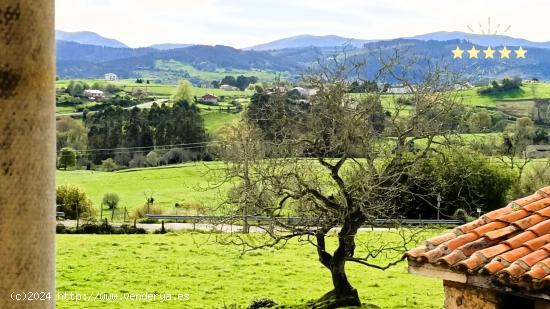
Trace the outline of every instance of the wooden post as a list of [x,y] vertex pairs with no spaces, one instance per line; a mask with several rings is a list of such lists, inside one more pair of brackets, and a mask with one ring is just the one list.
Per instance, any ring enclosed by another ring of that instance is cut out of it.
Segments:
[[[0,308],[55,308],[55,120],[55,52],[54,29],[54,0],[1,0],[0,5],[0,242],[2,246],[0,253]],[[50,300],[17,302],[11,299],[16,294],[30,291],[50,293]]]

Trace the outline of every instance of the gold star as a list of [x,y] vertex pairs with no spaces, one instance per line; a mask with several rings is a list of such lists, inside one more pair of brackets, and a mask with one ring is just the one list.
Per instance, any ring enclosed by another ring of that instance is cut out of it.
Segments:
[[462,50],[457,46],[455,50],[452,51],[453,55],[453,59],[457,59],[458,58],[462,59],[462,54],[465,52]]
[[476,46],[472,46],[472,49],[468,50],[469,56],[470,59],[474,58],[478,58],[478,53],[479,55],[480,50],[478,50],[474,47]]
[[501,55],[501,59],[508,58],[509,60],[510,56],[511,50],[508,50],[507,47],[502,48],[504,49],[499,50],[499,52]]
[[491,58],[492,59],[494,58],[494,54],[496,51],[497,50],[492,50],[491,47],[488,47],[487,49],[483,51],[485,55],[485,59]]
[[524,50],[521,46],[518,50],[515,50],[516,56],[517,59],[521,58],[525,59],[526,58],[525,55],[527,51],[528,50]]

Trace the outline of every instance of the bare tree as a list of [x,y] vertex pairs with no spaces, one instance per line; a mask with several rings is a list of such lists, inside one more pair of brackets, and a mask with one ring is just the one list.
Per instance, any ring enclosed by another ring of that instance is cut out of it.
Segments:
[[[293,237],[315,245],[320,263],[330,271],[334,289],[318,300],[318,306],[331,308],[361,304],[358,293],[348,280],[345,266],[348,261],[383,270],[397,264],[407,247],[415,244],[415,231],[401,231],[398,243],[370,242],[360,250],[363,254],[356,254],[356,236],[360,227],[374,223],[375,219],[399,219],[398,202],[405,195],[415,195],[408,188],[421,176],[413,172],[415,167],[443,148],[451,146],[460,122],[461,97],[453,90],[454,80],[444,69],[434,67],[421,73],[403,64],[399,56],[395,55],[381,60],[382,66],[376,75],[380,83],[401,83],[408,94],[384,94],[380,92],[348,94],[349,79],[363,70],[364,64],[336,57],[330,61],[320,62],[317,69],[304,77],[303,83],[312,95],[299,99],[292,99],[277,93],[258,95],[244,119],[226,129],[215,149],[225,157],[225,167],[217,175],[220,185],[232,183],[228,200],[218,212],[225,211],[229,216],[229,224],[245,224],[245,232],[255,227],[256,235],[237,233],[219,235],[234,244],[241,245],[244,252],[267,247],[282,246]],[[327,238],[331,230],[338,232],[335,251],[328,250]],[[272,217],[271,225],[256,221],[253,216]],[[382,256],[395,258],[383,264],[376,263],[376,258]],[[297,217],[294,221],[288,220],[288,216]]]

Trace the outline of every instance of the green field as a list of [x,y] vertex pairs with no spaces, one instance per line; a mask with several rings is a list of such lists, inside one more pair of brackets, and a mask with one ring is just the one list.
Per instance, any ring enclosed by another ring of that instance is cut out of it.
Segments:
[[[57,301],[57,308],[222,308],[236,304],[244,308],[255,298],[270,298],[281,304],[294,305],[318,298],[331,289],[330,273],[318,263],[314,247],[293,241],[284,249],[256,251],[242,256],[235,246],[223,246],[215,241],[215,234],[189,232],[180,234],[152,235],[57,235],[56,247],[57,253],[57,292],[99,293],[118,294],[122,297],[124,293],[156,293],[189,294],[189,300],[160,303],[159,301]],[[358,290],[363,302],[377,305],[383,308],[441,308],[443,301],[443,288],[440,280],[409,275],[406,270],[406,263],[402,262],[389,270],[381,271],[349,263],[347,268],[350,281]],[[357,236],[362,242],[388,232],[363,232]],[[334,237],[330,237],[328,244],[333,243]]]
[[[191,77],[209,81],[216,80],[221,80],[226,76],[232,76],[236,77],[240,75],[257,77],[260,81],[269,82],[276,80],[280,73],[272,71],[258,70],[248,70],[226,69],[219,68],[213,71],[209,71],[199,70],[192,66],[175,60],[157,60],[155,63],[155,68],[162,71],[170,72],[187,73]],[[286,79],[289,75],[285,73],[280,77]]]
[[67,184],[76,185],[86,192],[98,210],[100,206],[103,195],[108,192],[115,192],[121,197],[120,208],[126,207],[129,211],[145,204],[146,199],[144,193],[152,193],[156,204],[168,209],[174,209],[175,203],[185,204],[204,204],[208,206],[216,206],[219,202],[220,193],[216,190],[205,190],[209,188],[208,177],[211,168],[220,167],[219,163],[190,163],[171,167],[128,170],[116,172],[84,171],[57,171],[57,185]]
[[[139,88],[146,89],[149,94],[153,96],[171,96],[175,91],[178,85],[174,84],[140,84],[135,82],[135,80],[122,80],[114,82],[109,82],[97,79],[99,80],[79,80],[88,83],[90,86],[94,83],[106,84],[111,83],[121,87],[123,90],[131,93],[134,89]],[[252,95],[252,92],[238,91],[231,91],[212,88],[205,88],[193,87],[192,92],[192,96],[202,96],[209,93],[219,96],[229,96],[248,97]],[[69,84],[70,80],[60,80],[56,82],[56,88],[64,88]]]
[[205,126],[208,132],[212,134],[216,134],[221,128],[228,124],[237,120],[241,117],[241,114],[223,112],[215,111],[203,111],[201,114],[204,120]]

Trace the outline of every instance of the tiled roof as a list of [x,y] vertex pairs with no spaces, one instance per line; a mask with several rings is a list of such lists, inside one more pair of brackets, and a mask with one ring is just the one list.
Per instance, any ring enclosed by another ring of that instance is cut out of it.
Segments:
[[488,276],[501,284],[515,286],[527,286],[531,289],[548,289],[550,285],[550,187],[545,187],[534,194],[514,201],[505,207],[489,212],[478,219],[458,227],[447,233],[427,240],[425,244],[409,251],[405,255],[409,261],[418,265],[429,264],[450,269],[456,272]]

